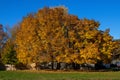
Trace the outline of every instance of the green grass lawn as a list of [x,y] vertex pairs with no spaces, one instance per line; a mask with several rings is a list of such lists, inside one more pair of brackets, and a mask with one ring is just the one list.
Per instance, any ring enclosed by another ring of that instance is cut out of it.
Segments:
[[47,72],[36,71],[30,72],[32,71],[0,71],[0,80],[120,80],[120,72],[51,72],[47,71]]

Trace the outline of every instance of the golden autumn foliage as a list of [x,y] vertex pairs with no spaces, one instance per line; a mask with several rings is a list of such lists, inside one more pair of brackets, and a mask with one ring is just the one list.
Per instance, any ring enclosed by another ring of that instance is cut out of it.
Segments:
[[39,61],[38,57],[37,59],[38,56],[37,56],[40,49],[39,45],[40,47],[40,39],[38,35],[36,27],[37,27],[37,20],[33,18],[35,17],[32,15],[27,16],[29,17],[24,18],[24,19],[20,25],[20,29],[17,34],[16,37],[16,42],[15,40],[16,44],[16,47],[17,45],[16,50],[18,54],[17,53],[17,57],[21,62],[26,63]]
[[67,9],[63,7],[56,7],[54,8],[44,8],[40,10],[35,14],[31,14],[24,18],[23,19],[20,25],[20,29],[18,31],[16,35],[16,41],[15,39],[16,45],[17,57],[19,60],[21,62],[26,64],[40,62],[52,62],[57,61],[55,62],[76,63],[80,64],[87,63],[97,63],[97,61],[102,61],[106,63],[107,63],[111,60],[111,56],[113,51],[115,48],[115,44],[116,44],[113,40],[113,39],[109,34],[109,30],[103,31],[98,30],[99,26],[99,22],[97,22],[93,20],[83,19],[79,19],[77,16],[71,15],[67,13]]

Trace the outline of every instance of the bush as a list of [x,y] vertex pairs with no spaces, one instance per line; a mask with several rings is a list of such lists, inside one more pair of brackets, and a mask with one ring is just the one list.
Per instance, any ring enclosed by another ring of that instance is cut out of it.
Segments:
[[15,66],[16,69],[18,70],[22,70],[29,69],[26,67],[28,66],[22,63],[17,63]]
[[0,70],[6,70],[5,65],[2,63],[0,63]]

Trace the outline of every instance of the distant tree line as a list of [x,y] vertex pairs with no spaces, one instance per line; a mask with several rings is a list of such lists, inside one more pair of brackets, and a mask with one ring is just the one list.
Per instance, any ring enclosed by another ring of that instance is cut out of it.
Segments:
[[42,9],[40,9],[37,13],[31,14],[29,14],[23,18],[21,22],[11,28],[13,29],[5,30],[2,28],[5,26],[0,25],[0,63],[3,64],[12,64],[21,69],[26,67],[28,69],[31,64],[35,64],[35,67],[38,68],[43,69],[47,69],[50,65],[51,69],[62,69],[62,67],[72,69],[80,69],[80,68],[83,64],[84,66],[90,64],[105,64],[110,63],[113,59],[119,59],[118,55],[120,55],[120,40],[113,40],[113,38],[109,33],[109,29],[104,30],[106,31],[99,30],[99,27],[100,23],[94,20],[84,19],[79,19],[77,16],[69,14],[66,8],[64,7],[56,7],[52,8],[46,7]]

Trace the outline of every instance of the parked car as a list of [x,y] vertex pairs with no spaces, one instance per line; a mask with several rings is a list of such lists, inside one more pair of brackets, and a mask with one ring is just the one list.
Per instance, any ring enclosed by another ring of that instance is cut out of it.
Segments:
[[120,62],[116,62],[117,67],[120,68]]

